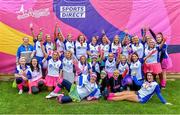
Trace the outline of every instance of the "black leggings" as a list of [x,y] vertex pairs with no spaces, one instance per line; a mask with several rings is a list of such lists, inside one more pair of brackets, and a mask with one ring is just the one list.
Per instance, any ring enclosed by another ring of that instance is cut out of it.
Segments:
[[[65,87],[65,88],[69,93],[71,88],[72,83],[64,79],[61,84],[57,84],[57,86],[61,88]],[[72,102],[72,100],[70,96],[63,96],[62,95],[61,100],[57,100],[62,102],[60,103],[67,103]]]
[[31,89],[32,93],[35,94],[39,93],[44,85],[44,82],[43,81],[39,81],[38,84],[38,86],[32,86]]

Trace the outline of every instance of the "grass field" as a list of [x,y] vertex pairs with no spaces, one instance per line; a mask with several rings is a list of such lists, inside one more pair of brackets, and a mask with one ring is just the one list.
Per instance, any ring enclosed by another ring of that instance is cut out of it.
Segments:
[[109,102],[102,99],[98,101],[90,102],[84,101],[79,103],[61,104],[57,103],[56,99],[52,99],[48,100],[44,97],[49,93],[45,91],[37,95],[30,95],[26,93],[21,94],[23,95],[18,95],[18,93],[16,89],[11,88],[12,82],[4,82],[0,81],[0,114],[4,113],[9,114],[14,114],[12,113],[20,114],[18,113],[29,114],[35,114],[33,113],[40,114],[50,113],[53,114],[71,114],[69,113],[76,114],[84,114],[88,113],[95,114],[121,114],[119,113],[126,114],[168,114],[179,113],[180,115],[180,80],[175,80],[177,81],[168,81],[167,86],[167,88],[162,91],[162,93],[165,99],[173,104],[172,106],[168,105],[163,105],[159,100],[156,95],[151,99],[148,103],[144,104],[135,103],[123,101],[115,102]]

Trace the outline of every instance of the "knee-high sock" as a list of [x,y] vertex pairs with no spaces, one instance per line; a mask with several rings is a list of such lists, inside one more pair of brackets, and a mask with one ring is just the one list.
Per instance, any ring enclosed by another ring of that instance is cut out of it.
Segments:
[[62,88],[58,85],[57,85],[54,90],[54,93],[58,93],[61,89]]
[[22,90],[23,88],[23,83],[19,83],[21,84],[17,84],[19,90]]

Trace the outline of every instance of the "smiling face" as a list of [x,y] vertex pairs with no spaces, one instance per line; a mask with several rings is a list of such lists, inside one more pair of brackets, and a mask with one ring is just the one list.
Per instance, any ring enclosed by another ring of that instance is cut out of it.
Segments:
[[21,57],[19,60],[19,63],[21,66],[25,66],[26,62],[26,58],[25,57]]
[[105,34],[102,38],[102,42],[103,44],[107,44],[107,40]]
[[154,48],[155,46],[155,41],[151,39],[149,40],[149,44],[148,44],[150,48]]
[[72,57],[72,53],[70,51],[66,51],[65,53],[65,57],[68,59],[70,59]]
[[85,37],[82,35],[81,34],[78,38],[78,40],[80,43],[84,43],[85,41]]
[[102,78],[103,80],[106,76],[106,74],[102,73],[100,75],[101,80]]
[[53,55],[52,56],[53,60],[58,60],[59,56],[60,55],[56,52],[53,52]]
[[37,40],[41,42],[42,40],[42,35],[38,34],[37,39]]
[[120,60],[121,60],[122,63],[126,63],[127,60],[125,55],[122,55]]
[[153,80],[153,74],[151,73],[147,73],[147,80],[148,82],[152,82]]
[[139,40],[138,36],[134,36],[134,43],[137,44],[139,43]]
[[114,54],[113,53],[109,53],[108,55],[108,59],[109,61],[113,61],[114,57]]
[[148,44],[149,42],[152,38],[151,37],[147,35],[146,37],[145,35],[145,39]]
[[46,40],[47,42],[51,42],[51,38],[50,35],[46,35]]
[[63,37],[61,33],[57,33],[57,38],[61,41],[63,41]]
[[132,61],[135,62],[138,60],[138,55],[136,54],[132,54]]
[[84,64],[85,62],[86,64],[86,57],[85,56],[81,56],[80,58],[80,62]]
[[115,70],[113,74],[114,79],[115,78],[119,78],[117,77],[121,74],[119,74],[119,70]]
[[97,82],[96,81],[96,77],[95,76],[91,76],[90,78],[90,82],[93,83]]
[[92,58],[92,61],[95,62],[97,61],[97,58],[93,57],[95,58]]
[[157,34],[156,39],[157,37],[157,43],[160,44],[162,42],[163,38],[161,34]]
[[117,35],[115,35],[114,39],[114,43],[117,44],[119,44],[119,36]]
[[25,37],[23,39],[23,43],[24,45],[28,45],[29,43],[29,38]]
[[67,35],[67,40],[71,42],[72,40],[72,35],[70,34]]
[[97,39],[94,37],[92,37],[92,44],[96,44],[97,43]]
[[130,43],[129,37],[127,36],[125,36],[123,42],[124,40],[124,42],[126,45]]
[[32,62],[31,62],[34,68],[35,67],[36,67],[38,63],[37,59],[33,58],[35,59],[32,59]]

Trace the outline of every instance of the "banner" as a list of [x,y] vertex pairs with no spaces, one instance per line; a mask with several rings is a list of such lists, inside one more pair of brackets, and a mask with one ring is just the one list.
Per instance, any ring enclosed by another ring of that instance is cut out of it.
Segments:
[[0,0],[0,20],[1,18],[0,27],[0,54],[1,60],[0,69],[0,73],[9,74],[13,73],[15,68],[15,61],[17,49],[22,43],[22,38],[27,35],[31,40],[32,45],[32,41],[31,32],[29,26],[33,25],[36,35],[41,27],[43,30],[43,35],[47,34],[51,34],[52,38],[53,38],[54,27],[56,22],[60,25],[61,31],[65,37],[70,32],[75,40],[79,34],[84,34],[89,42],[94,35],[100,36],[103,29],[106,32],[108,37],[112,40],[114,35],[118,34],[121,39],[124,35],[124,30],[127,29],[130,35],[136,34],[141,37],[140,33],[140,29],[145,25],[150,27],[153,31],[158,32],[162,32],[168,39],[167,41],[169,45],[168,50],[174,66],[168,71],[171,72],[180,72],[180,61],[177,59],[180,58],[180,35],[178,30],[180,30],[180,14],[179,16],[180,8],[180,0],[125,0],[127,1],[119,0],[13,0],[9,1],[5,0]]

